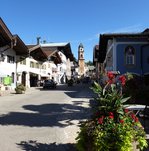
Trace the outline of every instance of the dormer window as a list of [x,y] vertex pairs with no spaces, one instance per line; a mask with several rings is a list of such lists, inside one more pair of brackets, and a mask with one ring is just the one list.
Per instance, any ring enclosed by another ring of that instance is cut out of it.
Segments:
[[131,46],[129,46],[125,48],[125,64],[128,65],[135,65],[135,49]]

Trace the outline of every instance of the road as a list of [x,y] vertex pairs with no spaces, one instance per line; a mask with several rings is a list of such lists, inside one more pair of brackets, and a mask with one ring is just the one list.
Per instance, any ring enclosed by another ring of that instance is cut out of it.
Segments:
[[79,130],[79,122],[88,118],[90,114],[90,110],[89,103],[93,96],[92,92],[89,88],[89,85],[83,84],[82,84],[71,87],[64,85],[60,85],[54,90],[44,90],[40,88],[26,90],[28,91],[24,94],[13,94],[6,96],[0,97],[0,151],[23,151],[21,150],[30,151],[71,151],[75,150],[74,147],[75,139]]

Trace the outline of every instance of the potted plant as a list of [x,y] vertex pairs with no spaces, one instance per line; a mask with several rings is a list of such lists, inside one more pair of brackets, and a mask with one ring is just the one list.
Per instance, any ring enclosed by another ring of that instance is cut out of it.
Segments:
[[135,114],[131,111],[127,110],[124,106],[125,102],[131,97],[124,98],[123,94],[122,93],[122,88],[125,84],[126,80],[126,76],[120,76],[116,81],[115,75],[109,72],[107,75],[107,79],[106,83],[102,88],[98,83],[94,82],[92,89],[98,95],[95,99],[97,102],[94,113],[91,119],[90,119],[86,121],[81,124],[81,128],[77,138],[76,137],[77,142],[76,146],[77,146],[78,151],[132,151],[132,150],[136,151],[136,148],[141,150],[147,146],[146,136],[143,128],[141,124]]
[[26,89],[26,87],[22,84],[18,84],[15,89],[15,90],[17,94],[21,94],[25,93]]

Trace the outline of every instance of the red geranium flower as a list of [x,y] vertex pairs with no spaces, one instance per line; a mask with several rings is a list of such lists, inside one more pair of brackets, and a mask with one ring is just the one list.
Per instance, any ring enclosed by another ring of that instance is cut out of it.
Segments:
[[130,115],[132,119],[135,119],[135,114],[131,113]]
[[109,118],[112,119],[114,118],[114,116],[113,112],[109,112]]
[[122,85],[125,85],[126,81],[126,77],[123,75],[119,77],[119,81],[120,81]]
[[110,117],[111,116],[114,116],[113,112],[109,112]]
[[121,118],[120,123],[124,123],[124,119],[123,121]]
[[107,75],[110,80],[112,80],[116,77],[115,76],[112,72],[108,72]]
[[98,123],[101,124],[103,123],[104,116],[100,116],[102,117],[98,118]]
[[124,112],[127,113],[130,111],[128,109],[124,109]]
[[112,84],[113,82],[113,80],[108,80],[107,83]]
[[113,119],[115,117],[113,116],[109,116],[110,119]]
[[136,116],[135,118],[135,122],[138,122],[139,120]]

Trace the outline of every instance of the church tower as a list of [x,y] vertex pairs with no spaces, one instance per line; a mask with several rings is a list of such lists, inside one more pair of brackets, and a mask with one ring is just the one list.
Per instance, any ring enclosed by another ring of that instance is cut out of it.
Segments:
[[85,73],[85,64],[84,59],[85,61],[84,56],[84,48],[81,42],[80,45],[78,47],[78,63],[79,67],[78,71],[80,76],[84,75]]

